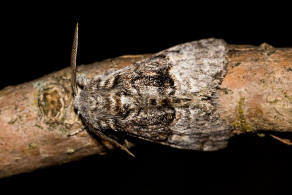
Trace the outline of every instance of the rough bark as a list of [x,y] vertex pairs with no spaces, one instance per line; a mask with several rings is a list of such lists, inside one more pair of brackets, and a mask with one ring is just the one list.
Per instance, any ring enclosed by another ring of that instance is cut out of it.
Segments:
[[[103,155],[115,148],[110,143],[106,142],[101,143],[93,138],[85,131],[75,136],[67,137],[68,133],[84,127],[73,110],[72,103],[72,89],[70,85],[70,69],[66,68],[33,81],[15,86],[7,87],[0,91],[0,178],[20,173],[27,172],[40,168],[73,161],[83,157],[95,154]],[[220,117],[234,127],[234,134],[253,132],[260,130],[286,132],[292,132],[292,48],[273,48],[265,43],[258,47],[245,45],[229,45],[229,57],[228,71],[220,87],[220,92],[218,101],[220,109]],[[100,74],[109,69],[119,69],[150,55],[140,55],[138,56],[123,56],[112,60],[108,60],[84,66],[78,66],[79,71],[92,78],[95,74]]]
[[228,71],[221,85],[221,93],[219,99],[221,116],[234,126],[234,133],[254,132],[259,130],[283,132],[292,132],[292,48],[275,48],[263,42],[259,47],[242,45],[229,45],[229,62]]

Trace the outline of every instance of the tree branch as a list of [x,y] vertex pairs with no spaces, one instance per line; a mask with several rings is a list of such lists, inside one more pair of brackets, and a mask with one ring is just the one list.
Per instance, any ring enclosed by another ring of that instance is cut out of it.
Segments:
[[[70,83],[70,69],[66,68],[33,81],[15,86],[9,86],[0,91],[0,178],[20,173],[32,171],[40,168],[73,161],[94,154],[104,155],[110,150],[114,149],[113,145],[105,141],[99,142],[93,138],[85,131],[75,136],[67,137],[68,133],[84,128],[72,107],[72,89]],[[265,44],[258,47],[245,45],[229,45],[228,59],[229,57],[228,71],[220,87],[220,91],[218,100],[220,116],[230,125],[234,127],[234,135],[249,132],[256,132],[260,130],[286,132],[292,132],[292,49],[288,48],[277,49]],[[140,55],[138,56],[125,56],[84,66],[79,66],[78,71],[91,78],[110,69],[119,69],[150,55]]]

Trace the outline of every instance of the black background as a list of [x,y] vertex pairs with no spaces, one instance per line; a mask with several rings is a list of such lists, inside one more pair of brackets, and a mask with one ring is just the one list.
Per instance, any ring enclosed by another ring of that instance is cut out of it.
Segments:
[[[137,2],[133,4],[118,4],[112,1],[106,5],[102,4],[82,5],[69,2],[65,5],[55,4],[16,4],[1,7],[1,55],[0,88],[21,83],[32,80],[51,72],[67,67],[69,63],[74,26],[77,20],[80,26],[78,64],[86,64],[112,57],[127,54],[153,53],[177,44],[198,39],[211,37],[222,38],[230,44],[252,44],[257,45],[266,42],[276,47],[292,47],[292,25],[289,7],[284,5],[280,7],[273,4],[269,7],[268,3],[257,6],[253,3],[249,4],[235,1],[225,5],[212,3],[212,2],[189,4],[165,2],[158,5],[157,2]],[[138,142],[136,149],[132,149],[137,158],[131,158],[122,152],[118,151],[106,156],[92,156],[80,161],[36,171],[32,173],[15,176],[0,180],[0,192],[6,190],[12,191],[19,190],[24,193],[38,193],[47,192],[56,193],[60,191],[71,192],[105,194],[183,194],[189,192],[193,194],[235,193],[240,194],[277,194],[289,189],[292,162],[291,158],[292,148],[277,141],[268,136],[261,138],[254,134],[233,137],[227,149],[216,152],[202,152],[178,150],[150,143]]]

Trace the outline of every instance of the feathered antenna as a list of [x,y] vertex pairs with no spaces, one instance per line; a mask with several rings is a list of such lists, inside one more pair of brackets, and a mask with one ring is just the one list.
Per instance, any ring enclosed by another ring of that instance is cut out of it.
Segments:
[[77,70],[76,65],[77,52],[78,44],[78,24],[77,22],[75,29],[74,37],[73,42],[71,55],[70,64],[72,72],[71,79],[71,83],[74,96],[75,94],[76,96],[77,91],[76,76],[76,68]]

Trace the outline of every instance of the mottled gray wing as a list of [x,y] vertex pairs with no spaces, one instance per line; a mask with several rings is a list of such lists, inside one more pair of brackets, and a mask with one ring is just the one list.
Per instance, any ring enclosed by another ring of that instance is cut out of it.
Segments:
[[75,98],[74,104],[85,124],[93,126],[92,131],[101,131],[106,134],[112,131],[124,132],[130,135],[143,139],[179,148],[209,151],[221,149],[227,145],[231,130],[220,117],[217,108],[216,100],[217,96],[217,89],[225,74],[227,62],[226,58],[227,46],[223,40],[215,39],[207,39],[179,45],[158,53],[146,59],[120,70],[107,75],[102,75],[85,84]]
[[130,94],[134,94],[138,97],[136,111],[132,116],[124,120],[124,127],[127,132],[138,137],[176,147],[181,148],[210,151],[222,148],[227,145],[231,129],[218,115],[216,102],[218,85],[220,84],[226,72],[227,60],[226,61],[227,46],[223,40],[215,39],[206,39],[176,46],[158,53],[147,59],[137,63],[121,74],[120,79],[124,78],[123,87],[131,90]]

